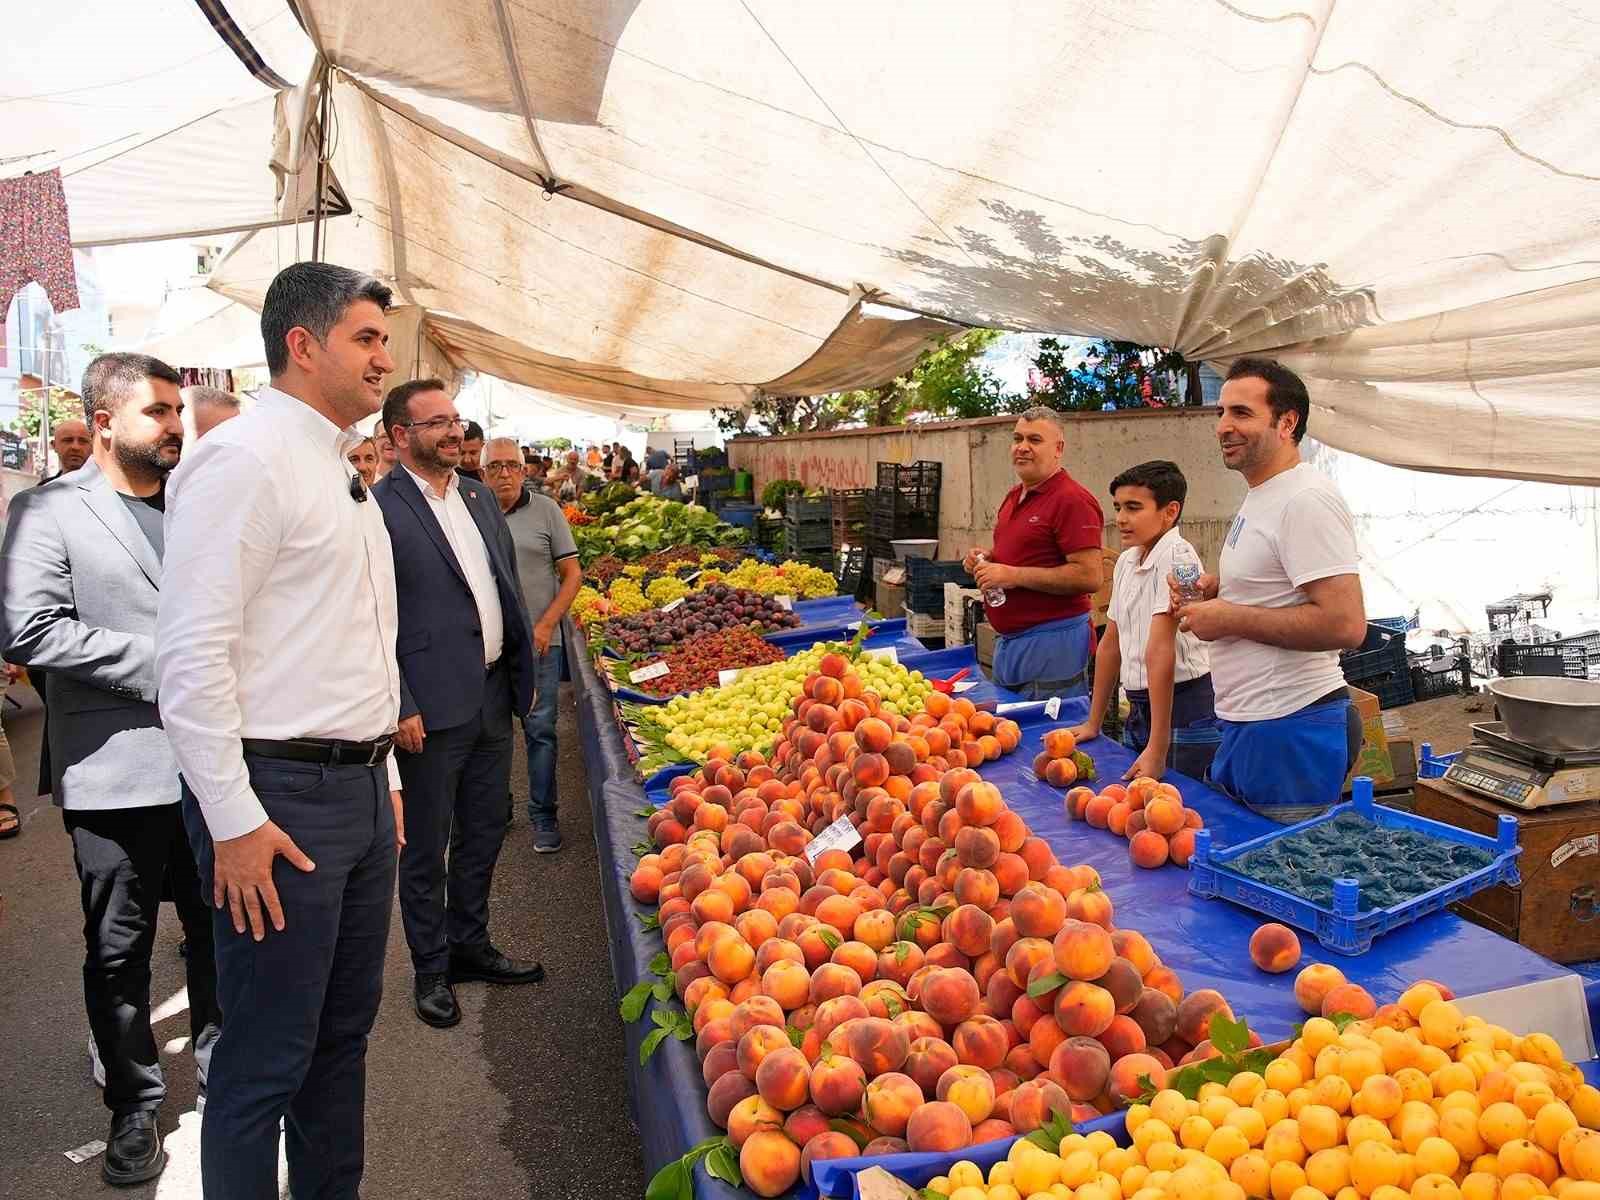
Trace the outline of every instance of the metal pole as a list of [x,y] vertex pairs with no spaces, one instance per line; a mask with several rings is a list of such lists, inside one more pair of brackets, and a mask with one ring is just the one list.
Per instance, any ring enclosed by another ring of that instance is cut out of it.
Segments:
[[317,151],[311,261],[321,261],[322,228],[324,217],[324,204],[327,140],[329,115],[331,78],[328,64],[325,59],[322,64],[318,113]]

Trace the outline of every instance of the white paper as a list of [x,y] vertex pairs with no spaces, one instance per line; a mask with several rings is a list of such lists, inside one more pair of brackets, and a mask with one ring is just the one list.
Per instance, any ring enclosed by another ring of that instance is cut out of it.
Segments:
[[665,612],[671,612],[683,604],[687,597],[679,597],[662,606],[660,611]]
[[822,853],[834,849],[847,850],[860,843],[862,839],[859,831],[852,822],[849,816],[845,814],[827,827],[804,847],[804,853],[809,863],[813,864]]
[[1061,705],[1061,699],[1058,697],[1050,697],[1045,703],[1045,713],[1050,719],[1054,720],[1059,716]]
[[997,705],[995,711],[998,715],[1014,712],[1035,710],[1037,701],[1004,702]]
[[1557,847],[1550,856],[1550,864],[1552,868],[1557,868],[1574,856],[1592,856],[1600,853],[1600,834],[1588,834],[1570,840]]
[[1554,1038],[1566,1058],[1572,1062],[1583,1062],[1595,1057],[1595,1048],[1582,981],[1578,975],[1569,973],[1553,978],[1456,999],[1455,1004],[1463,1014],[1479,1016],[1518,1035],[1543,1032]]
[[698,490],[699,479],[697,474],[686,477],[683,482],[684,487],[689,490]]
[[664,659],[629,672],[630,682],[637,683],[644,682],[655,679],[670,673],[671,667]]
[[788,611],[792,611],[794,603],[793,596],[780,594],[774,597],[780,608]]
[[980,686],[979,681],[961,681],[953,684],[953,691],[958,694],[965,692]]
[[718,677],[718,686],[725,686],[735,681],[741,673],[742,668],[732,668],[719,670]]
[[95,1158],[106,1150],[107,1144],[102,1140],[97,1139],[63,1152],[64,1156],[76,1164],[81,1164]]
[[861,657],[870,659],[885,660],[894,664],[898,664],[898,657],[896,648],[892,646],[880,648],[864,649]]

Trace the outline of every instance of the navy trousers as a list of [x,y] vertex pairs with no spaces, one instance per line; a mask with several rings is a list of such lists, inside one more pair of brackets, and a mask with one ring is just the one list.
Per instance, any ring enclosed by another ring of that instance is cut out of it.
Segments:
[[446,972],[453,947],[475,952],[488,944],[489,898],[493,872],[509,824],[511,801],[509,788],[512,753],[512,701],[509,672],[503,660],[486,674],[484,707],[467,723],[442,730],[427,730],[421,754],[399,753],[407,842],[399,866],[399,892],[402,920],[416,973]]
[[[283,932],[268,929],[262,942],[236,932],[226,905],[212,915],[223,1028],[212,1057],[200,1140],[204,1200],[278,1200],[277,1157],[280,1118],[284,1123],[290,1187],[295,1200],[349,1200],[358,1196],[364,1165],[364,1100],[367,1039],[379,1007],[396,869],[395,827],[384,766],[328,766],[246,755],[252,788],[269,816],[316,865],[303,873],[279,857],[272,872],[286,921]],[[200,869],[202,893],[211,898],[215,852],[196,799],[185,785],[184,818]]]

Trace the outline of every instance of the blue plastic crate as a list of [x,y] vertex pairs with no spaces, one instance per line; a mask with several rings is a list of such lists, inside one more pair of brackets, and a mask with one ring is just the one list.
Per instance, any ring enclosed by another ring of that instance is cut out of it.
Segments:
[[1418,778],[1427,779],[1443,778],[1449,767],[1460,757],[1460,752],[1438,755],[1433,755],[1431,743],[1423,742],[1419,748]]
[[[1224,898],[1314,934],[1326,949],[1351,956],[1365,952],[1377,937],[1493,885],[1521,883],[1515,859],[1520,853],[1517,820],[1509,816],[1499,817],[1497,837],[1491,838],[1374,803],[1372,780],[1360,776],[1355,781],[1352,802],[1336,806],[1320,816],[1231,847],[1212,849],[1210,830],[1197,830],[1188,890],[1198,896]],[[1337,818],[1348,810],[1377,825],[1408,829],[1442,841],[1468,845],[1497,853],[1491,864],[1422,895],[1386,908],[1361,910],[1359,885],[1352,879],[1335,879],[1332,908],[1231,871],[1228,864],[1274,841]]]

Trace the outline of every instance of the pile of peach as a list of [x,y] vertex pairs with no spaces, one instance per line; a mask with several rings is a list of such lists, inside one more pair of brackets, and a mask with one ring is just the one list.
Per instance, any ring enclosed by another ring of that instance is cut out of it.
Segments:
[[[861,1153],[829,1120],[848,1118],[871,1154],[951,1149],[1040,1127],[1055,1109],[1091,1117],[1121,1104],[1202,1043],[1212,1013],[1232,1014],[1215,991],[1189,995],[1139,932],[1112,929],[1112,904],[1091,867],[1066,867],[965,761],[1016,747],[1021,730],[937,693],[914,718],[875,715],[872,695],[860,695],[861,711],[825,702],[839,680],[826,660],[781,731],[770,762],[748,753],[733,764],[719,757],[671,783],[671,799],[650,821],[660,853],[646,855],[633,876],[634,897],[656,902],[678,992],[691,1015],[713,1120],[728,1130],[748,1185],[762,1196],[782,1193],[815,1159]],[[857,857],[841,849],[805,856],[812,834],[847,814],[863,838]]]
[[1066,793],[1065,812],[1070,820],[1080,820],[1128,839],[1130,861],[1143,868],[1158,868],[1169,861],[1186,867],[1194,852],[1194,832],[1204,826],[1199,812],[1185,807],[1177,787],[1148,777],[1138,777],[1128,785],[1110,784],[1097,794],[1089,787],[1077,787]]

